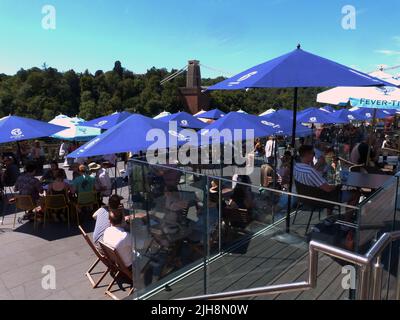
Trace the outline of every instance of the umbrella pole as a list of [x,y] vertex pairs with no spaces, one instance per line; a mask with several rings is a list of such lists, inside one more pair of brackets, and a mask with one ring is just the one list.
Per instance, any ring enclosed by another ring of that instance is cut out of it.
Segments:
[[[289,193],[292,193],[293,176],[294,165],[295,149],[296,129],[296,125],[298,96],[298,89],[296,86],[294,89],[293,111],[292,135],[291,144],[291,153],[292,153],[291,157],[290,170]],[[286,232],[289,233],[290,231],[290,217],[292,202],[292,198],[289,194],[288,198],[288,202],[286,220]]]
[[116,195],[117,193],[117,172],[118,158],[116,158],[115,163],[114,177],[115,193]]
[[311,144],[314,145],[314,123],[312,123],[311,126]]
[[17,164],[19,169],[21,166],[22,160],[22,156],[21,147],[19,141],[16,142],[17,146],[17,159],[18,163]]
[[[273,189],[276,190],[277,176],[277,140],[275,135],[273,143],[274,158],[273,170]],[[272,222],[276,221],[275,220],[274,215],[275,217],[275,199],[276,195],[274,192],[272,196],[273,201],[272,212]]]
[[372,131],[369,136],[368,139],[368,150],[366,162],[366,167],[370,166],[369,165],[371,153],[371,146],[372,140],[371,138],[374,133],[375,129],[376,118],[377,110],[378,109],[374,109],[372,123]]

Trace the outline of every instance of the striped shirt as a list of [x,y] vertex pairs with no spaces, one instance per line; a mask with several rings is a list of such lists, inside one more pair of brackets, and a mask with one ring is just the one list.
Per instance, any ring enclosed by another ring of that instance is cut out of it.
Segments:
[[103,236],[105,231],[109,226],[110,228],[109,213],[108,208],[104,207],[101,207],[95,212],[96,220],[95,228],[93,234],[93,242],[96,244],[103,239]]
[[319,172],[309,165],[308,164],[300,163],[296,163],[294,167],[294,180],[304,185],[312,187],[320,187],[324,184],[327,184],[327,181],[323,178]]

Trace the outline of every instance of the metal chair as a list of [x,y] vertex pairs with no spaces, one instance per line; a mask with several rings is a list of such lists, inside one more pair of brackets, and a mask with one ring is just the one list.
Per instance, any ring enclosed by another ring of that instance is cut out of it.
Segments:
[[[93,288],[97,288],[98,286],[107,274],[112,270],[113,264],[99,251],[86,233],[80,225],[78,227],[82,235],[89,246],[95,254],[97,258],[96,260],[90,267],[85,274],[88,278]],[[102,274],[98,280],[94,282],[94,280],[91,273],[98,264],[100,262],[101,262],[105,265],[107,269]],[[114,270],[115,272],[118,270]]]
[[46,218],[46,214],[51,212],[52,211],[57,211],[62,210],[66,211],[67,214],[68,228],[70,227],[70,209],[68,204],[64,195],[60,194],[56,195],[47,195],[44,200],[45,206],[44,204],[45,214],[44,219],[44,223],[45,225]]
[[[295,222],[300,208],[307,209],[311,212],[306,226],[305,234],[307,234],[309,228],[315,211],[318,211],[319,219],[321,221],[321,214],[322,210],[327,209],[335,209],[335,205],[319,201],[299,197],[297,200],[297,205],[295,213],[292,224],[296,223]],[[320,200],[338,201],[338,195],[337,190],[331,193],[325,192],[318,188],[308,186],[295,181],[296,190],[299,195],[307,196],[322,199]],[[339,208],[339,216],[340,214],[340,206]]]
[[[13,228],[15,228],[16,221],[17,215],[18,210],[24,211],[25,215],[26,214],[30,211],[32,211],[37,207],[34,203],[32,197],[29,195],[17,195],[15,198],[15,212],[14,217]],[[37,219],[37,212],[34,212],[34,229],[36,229]]]
[[80,225],[79,216],[79,212],[80,212],[82,208],[90,208],[93,212],[94,208],[98,207],[98,201],[96,192],[92,191],[93,192],[82,192],[78,193],[77,202],[75,203],[75,207],[77,222],[78,225]]

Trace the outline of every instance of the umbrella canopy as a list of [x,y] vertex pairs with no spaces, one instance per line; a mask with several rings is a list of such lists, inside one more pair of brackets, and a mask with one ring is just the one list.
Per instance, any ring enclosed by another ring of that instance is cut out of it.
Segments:
[[180,112],[173,114],[160,118],[159,120],[167,123],[173,121],[177,122],[178,126],[183,128],[200,129],[205,128],[206,124],[188,113],[184,112]]
[[249,114],[247,112],[241,109],[240,109],[236,112],[244,114]]
[[294,87],[324,87],[347,86],[372,86],[387,85],[391,86],[391,84],[356,70],[307,52],[303,50],[299,46],[296,50],[264,63],[251,68],[247,70],[208,88],[208,90],[234,90],[252,88],[271,88]]
[[198,117],[196,116],[199,116],[204,113],[206,113],[206,111],[202,109],[203,110],[201,110],[192,116]]
[[[251,88],[294,88],[292,129],[293,131],[291,145],[295,147],[296,121],[296,116],[298,100],[298,87],[325,87],[348,86],[377,86],[384,85],[393,86],[393,85],[353,69],[302,50],[298,44],[297,49],[291,52],[251,68],[233,77],[227,79],[208,88],[208,90],[235,90]],[[288,207],[286,219],[286,231],[290,231],[290,219],[291,197],[288,198]],[[294,160],[292,156],[290,173],[289,192],[292,190],[293,176],[293,168]]]
[[155,119],[159,119],[166,116],[171,115],[171,113],[166,111],[164,111],[162,112],[156,116],[152,118]]
[[65,127],[57,125],[51,124],[41,121],[10,115],[0,119],[0,143],[15,142],[25,140],[33,139],[50,136],[65,129]]
[[[199,138],[198,144],[193,143],[197,145],[206,145],[212,143],[232,143],[235,139],[234,134],[236,130],[241,130],[241,135],[237,138],[245,141],[246,130],[253,130],[254,138],[259,137],[263,137],[272,135],[278,130],[274,128],[261,117],[237,112],[231,112],[207,126],[199,133],[203,138]],[[228,132],[231,134],[231,138],[227,141],[224,136],[214,136],[211,130],[215,130],[219,133]],[[204,138],[207,143],[201,143]]]
[[195,117],[204,119],[208,119],[217,120],[224,116],[225,114],[224,112],[218,109],[213,109],[200,114],[201,115],[197,114],[196,113]]
[[336,123],[344,123],[352,121],[360,121],[364,120],[361,116],[350,111],[346,109],[341,109],[331,114],[331,116],[335,122]]
[[272,108],[271,108],[267,110],[259,115],[259,116],[263,116],[276,112],[276,110]]
[[307,109],[302,111],[298,113],[297,120],[297,121],[301,123],[322,124],[328,124],[337,123],[338,120],[331,116],[332,114],[325,111],[323,111],[317,108],[309,108]]
[[265,115],[260,117],[269,119],[270,120],[274,122],[282,121],[286,121],[286,122],[290,120],[291,121],[293,117],[293,113],[291,110],[281,109],[282,110],[277,110],[276,112]]
[[322,112],[323,111],[331,113],[336,111],[333,107],[326,105],[328,106],[326,106],[319,108]]
[[389,112],[385,112],[386,110],[364,108],[360,108],[356,109],[352,109],[354,110],[350,113],[356,116],[359,121],[365,121],[372,120],[374,116],[374,111],[376,110],[376,118],[380,119],[384,119],[393,115]]
[[395,77],[392,75],[387,73],[382,70],[380,70],[370,73],[371,76],[384,80],[387,82],[394,84],[396,86],[400,86],[400,80]]
[[73,158],[87,157],[107,154],[111,154],[127,152],[137,152],[158,149],[154,144],[157,142],[157,136],[154,141],[148,134],[152,132],[155,134],[161,133],[165,135],[167,147],[172,147],[176,146],[180,143],[186,142],[186,137],[176,132],[170,131],[169,124],[161,121],[152,119],[138,114],[132,114],[130,117],[84,145],[67,156]]
[[84,123],[84,120],[80,118],[71,118],[65,115],[60,115],[55,118],[48,123],[57,125],[62,126],[68,128],[64,130],[52,135],[51,137],[64,140],[87,141],[91,140],[92,138],[97,136],[102,133],[100,129],[84,126],[81,125]]
[[389,87],[337,87],[318,94],[317,98],[317,102],[324,103],[328,103],[338,105],[345,105],[350,101],[351,105],[357,107],[384,109],[389,109],[400,108],[400,89],[393,87]]
[[110,115],[105,116],[89,121],[84,122],[80,125],[84,126],[97,128],[105,130],[109,129],[121,122],[133,114],[124,111],[122,112],[116,112]]
[[[276,130],[274,134],[279,135],[292,136],[292,112],[288,110],[279,110],[275,112],[261,117],[264,119],[264,124],[268,123],[271,126]],[[310,130],[308,127],[304,126],[299,122],[296,127],[296,137],[298,137],[310,135]]]

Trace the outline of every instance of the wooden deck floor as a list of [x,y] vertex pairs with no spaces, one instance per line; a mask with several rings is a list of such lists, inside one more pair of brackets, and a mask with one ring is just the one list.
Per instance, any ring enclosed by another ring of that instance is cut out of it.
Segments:
[[[308,245],[302,236],[304,232],[304,222],[308,217],[306,213],[299,216],[292,231],[299,241],[289,244],[281,239],[282,232],[277,228],[268,231],[252,239],[235,250],[210,263],[207,268],[206,277],[203,269],[195,272],[181,280],[169,286],[167,290],[162,290],[148,298],[165,300],[176,299],[204,294],[204,286],[206,286],[208,294],[276,284],[283,284],[307,280],[308,262]],[[257,299],[290,299],[310,300],[320,299],[329,300],[348,299],[349,291],[343,289],[341,284],[343,276],[341,272],[342,266],[329,257],[321,256],[319,261],[318,278],[318,286],[314,290],[271,296],[258,297]]]

